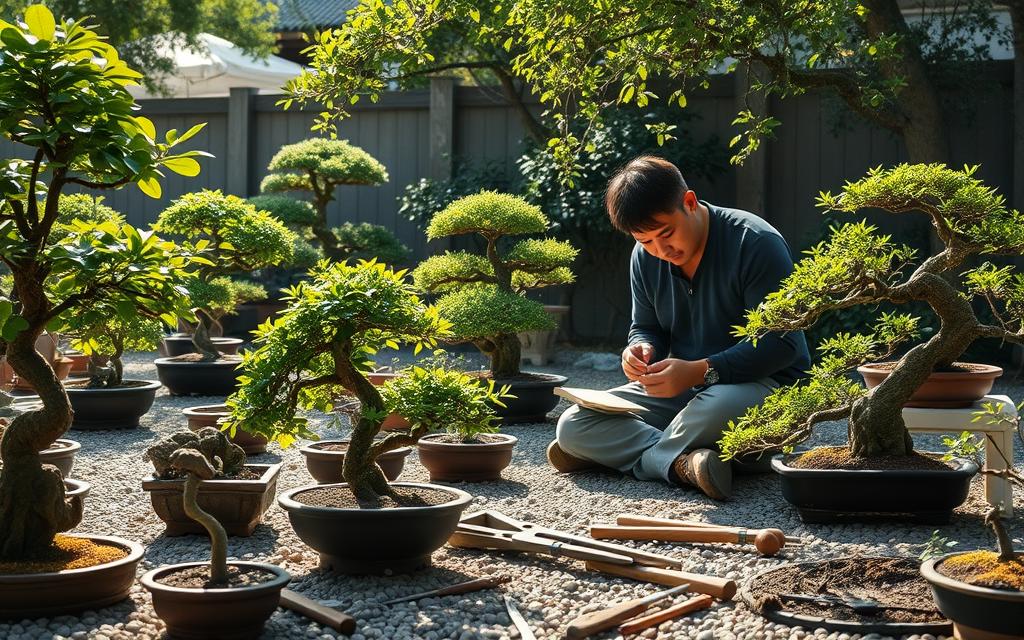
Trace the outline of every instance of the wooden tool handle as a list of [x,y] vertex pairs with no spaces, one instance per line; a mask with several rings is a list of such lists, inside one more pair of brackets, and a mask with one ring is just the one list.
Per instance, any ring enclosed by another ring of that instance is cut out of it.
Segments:
[[646,610],[651,605],[632,600],[603,610],[585,614],[572,621],[566,629],[565,637],[571,640],[580,640],[614,627],[620,623],[636,616]]
[[732,600],[737,590],[737,586],[734,580],[684,572],[677,570],[637,565],[625,566],[589,561],[585,563],[587,569],[667,586],[676,586],[686,583],[690,583],[690,591],[710,595],[725,601]]
[[691,521],[645,516],[634,514],[619,514],[616,519],[617,525],[638,526],[679,527],[679,526],[708,528],[731,529],[735,529],[736,527]]
[[590,535],[597,539],[646,540],[655,540],[677,542],[725,542],[734,543],[738,541],[739,537],[738,533],[727,530],[693,527],[623,526],[607,525],[609,526],[590,526]]
[[314,621],[328,626],[345,635],[351,635],[356,630],[356,619],[346,614],[321,604],[287,588],[281,591],[280,598],[280,606],[300,614]]
[[708,595],[700,595],[685,601],[649,615],[632,619],[619,626],[617,631],[623,635],[633,634],[666,621],[697,611],[709,608],[715,599]]

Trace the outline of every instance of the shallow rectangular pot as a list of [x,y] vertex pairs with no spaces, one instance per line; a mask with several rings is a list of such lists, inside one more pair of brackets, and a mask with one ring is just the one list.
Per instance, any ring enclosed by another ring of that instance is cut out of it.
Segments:
[[[276,493],[277,478],[283,463],[270,464],[246,464],[246,468],[262,471],[262,476],[257,480],[220,479],[205,480],[200,483],[197,501],[200,507],[212,515],[222,524],[229,535],[249,536],[262,520],[262,516],[273,503]],[[150,493],[155,512],[167,524],[167,536],[176,536],[193,533],[206,535],[206,529],[185,513],[182,497],[185,480],[164,480],[156,478],[151,474],[143,480],[143,489]]]

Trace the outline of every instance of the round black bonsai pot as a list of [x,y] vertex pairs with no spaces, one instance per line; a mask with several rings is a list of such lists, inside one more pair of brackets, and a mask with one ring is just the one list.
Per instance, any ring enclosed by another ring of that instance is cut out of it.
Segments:
[[[196,352],[193,342],[192,336],[188,334],[176,334],[169,336],[165,336],[162,340],[165,353],[168,357],[172,357]],[[220,353],[232,355],[237,354],[239,348],[245,341],[239,338],[221,337],[212,337],[211,339]]]
[[510,464],[517,438],[508,434],[481,434],[488,441],[477,443],[447,442],[443,440],[447,434],[433,434],[422,437],[417,444],[420,463],[428,470],[431,482],[456,482],[460,481],[475,482],[500,480],[502,471]]
[[161,388],[160,382],[149,380],[124,380],[124,385],[114,388],[88,388],[77,386],[65,386],[74,414],[70,429],[83,430],[124,429],[138,428],[141,417],[147,413],[153,404],[156,392]]
[[288,512],[292,527],[301,540],[319,553],[321,568],[345,574],[382,574],[405,573],[429,566],[431,554],[443,545],[456,529],[462,512],[473,499],[469,493],[453,488],[423,483],[398,482],[391,485],[398,488],[417,488],[439,491],[450,495],[450,499],[441,505],[371,509],[320,507],[301,503],[301,494],[312,489],[335,488],[347,489],[348,484],[308,485],[287,491],[278,497],[278,504]]
[[42,573],[0,574],[0,619],[22,620],[26,618],[48,617],[70,614],[90,609],[95,610],[126,599],[135,580],[137,566],[143,557],[144,548],[141,544],[117,537],[79,534],[62,534],[72,537],[88,539],[96,543],[118,547],[126,553],[126,557],[106,563],[90,567]]
[[801,520],[807,523],[824,523],[883,518],[896,518],[931,524],[948,524],[953,510],[965,501],[968,495],[971,480],[978,470],[978,465],[969,460],[958,458],[948,461],[954,466],[947,470],[915,470],[806,469],[791,467],[786,463],[794,457],[781,454],[772,458],[772,469],[781,476],[781,487],[784,498],[798,509]]
[[[966,552],[960,552],[928,560],[923,563],[921,569],[922,576],[929,582],[935,602],[939,610],[953,622],[957,633],[956,637],[965,640],[1010,640],[1024,638],[1024,592],[995,589],[968,584],[942,574],[937,569],[943,561]],[[1018,558],[1023,553],[1018,551]]]
[[290,575],[283,569],[273,564],[239,561],[231,561],[227,564],[232,567],[257,569],[271,576],[269,580],[248,586],[215,588],[188,588],[163,584],[161,580],[176,572],[193,567],[209,567],[209,562],[195,562],[170,565],[151,570],[140,578],[141,585],[152,594],[154,610],[166,625],[169,637],[187,640],[245,640],[260,637],[266,621],[279,605],[281,592],[290,580]]
[[494,379],[496,390],[508,384],[510,393],[516,397],[501,399],[505,407],[495,406],[495,412],[503,424],[538,423],[547,421],[547,415],[558,403],[559,397],[553,394],[554,388],[562,386],[566,383],[567,377],[554,374],[524,372],[524,378],[504,379]]
[[237,368],[240,363],[237,359],[218,360],[209,362],[178,361],[173,358],[157,358],[154,362],[156,366],[159,380],[168,390],[171,395],[180,396],[194,395],[201,396],[228,396],[236,390],[238,376],[242,373]]

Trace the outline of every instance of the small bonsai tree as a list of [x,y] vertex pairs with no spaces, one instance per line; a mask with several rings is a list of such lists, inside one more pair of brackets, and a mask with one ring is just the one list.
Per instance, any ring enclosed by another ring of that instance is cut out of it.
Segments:
[[346,222],[340,227],[330,228],[327,219],[327,207],[335,198],[336,187],[344,185],[379,185],[388,181],[388,176],[384,166],[364,150],[343,140],[314,138],[281,147],[267,167],[271,173],[261,182],[261,193],[301,192],[309,195],[315,215],[311,218],[299,209],[280,200],[260,200],[259,205],[289,224],[307,226],[327,257],[335,260],[354,259],[376,259],[391,264],[404,262],[408,257],[408,250],[390,231],[379,225]]
[[134,114],[134,102],[126,87],[141,77],[120,60],[116,51],[82,21],[58,20],[42,4],[27,7],[23,24],[0,23],[0,133],[10,141],[27,146],[28,159],[6,160],[0,169],[0,259],[11,272],[13,289],[0,292],[0,348],[17,374],[36,389],[43,406],[16,416],[3,432],[0,453],[4,468],[0,479],[0,558],[22,562],[43,556],[51,547],[55,535],[79,524],[82,509],[66,497],[62,477],[55,467],[41,465],[38,452],[50,446],[71,425],[70,401],[52,369],[33,346],[43,330],[102,299],[121,309],[140,308],[171,321],[184,303],[171,274],[190,274],[192,258],[176,252],[174,245],[126,225],[73,223],[70,235],[54,234],[62,191],[70,185],[94,189],[112,189],[134,182],[146,194],[159,197],[162,168],[193,176],[199,171],[195,151],[179,152],[174,148],[202,129],[200,124],[181,135],[170,130],[161,143],[151,121]]
[[[985,337],[1024,343],[1024,276],[988,262],[963,273],[959,289],[950,278],[970,255],[1021,255],[1024,251],[1024,216],[1006,207],[1003,197],[974,178],[975,166],[957,172],[941,165],[901,165],[890,169],[874,168],[861,180],[847,184],[839,195],[821,194],[818,206],[848,213],[869,207],[897,213],[924,212],[946,248],[915,265],[913,249],[898,245],[863,222],[835,227],[829,240],[812,248],[791,274],[759,307],[748,312],[745,326],[737,327],[736,335],[754,340],[770,332],[800,330],[810,327],[825,311],[888,302],[899,305],[918,300],[928,304],[938,318],[939,328],[926,342],[914,346],[901,358],[884,381],[869,392],[844,376],[847,371],[865,362],[889,357],[900,343],[916,334],[917,318],[904,314],[882,314],[873,332],[859,335],[840,334],[820,344],[824,356],[805,381],[775,390],[768,398],[729,426],[720,443],[725,457],[793,446],[809,437],[816,423],[847,418],[850,451],[854,457],[905,456],[913,453],[913,443],[902,418],[902,406],[936,368],[951,366],[974,340]],[[976,298],[990,306],[997,325],[980,322],[971,304]]]
[[417,286],[430,292],[443,294],[437,302],[440,313],[453,324],[452,331],[456,340],[472,342],[490,359],[492,377],[496,379],[512,378],[520,373],[521,346],[516,333],[524,331],[552,329],[554,322],[540,303],[526,298],[523,293],[530,289],[573,282],[574,277],[570,268],[578,252],[568,242],[551,239],[524,239],[504,251],[499,242],[506,236],[542,233],[548,229],[549,221],[539,208],[514,195],[486,191],[455,201],[434,216],[427,230],[428,239],[467,234],[479,234],[486,242],[486,256],[460,251],[430,257],[416,268],[413,275]]
[[[414,344],[417,350],[435,345],[437,339],[447,337],[449,324],[439,316],[435,308],[424,305],[404,278],[404,271],[396,272],[380,263],[363,261],[356,265],[323,262],[310,272],[310,279],[287,290],[288,307],[280,317],[259,327],[256,340],[258,348],[243,355],[241,386],[226,402],[233,412],[223,428],[230,430],[243,426],[249,433],[259,433],[287,447],[299,437],[315,438],[304,415],[296,415],[299,408],[329,411],[342,388],[361,402],[361,410],[355,417],[342,473],[358,501],[371,507],[382,497],[400,495],[387,481],[375,460],[384,452],[412,444],[429,431],[469,415],[485,423],[491,401],[498,399],[491,385],[472,384],[462,373],[441,368],[414,368],[407,374],[376,388],[366,377],[374,365],[370,356],[379,349],[405,342]],[[382,421],[389,413],[398,412],[410,422],[408,430],[391,432],[378,439]]]
[[227,585],[229,578],[227,563],[227,535],[222,525],[210,514],[199,507],[197,500],[200,481],[237,474],[245,464],[245,454],[242,448],[230,442],[222,432],[212,427],[205,427],[197,433],[187,432],[178,433],[149,448],[145,457],[153,463],[157,477],[164,479],[185,478],[183,501],[185,513],[205,527],[211,539],[210,585]]
[[197,320],[193,334],[193,342],[203,361],[212,361],[222,358],[211,338],[211,330],[219,326],[218,319],[245,301],[264,299],[267,292],[258,285],[233,280],[225,275],[234,272],[248,272],[292,260],[295,235],[283,223],[236,196],[226,195],[219,191],[205,190],[183,195],[161,213],[154,228],[160,231],[194,238],[194,248],[208,250],[210,259],[186,286],[196,308]]

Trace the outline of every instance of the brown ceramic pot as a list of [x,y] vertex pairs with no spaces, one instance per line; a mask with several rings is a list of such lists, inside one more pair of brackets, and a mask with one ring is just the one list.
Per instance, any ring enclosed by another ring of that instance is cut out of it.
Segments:
[[69,376],[83,376],[88,375],[88,364],[91,356],[89,356],[77,351],[65,351],[64,356],[72,360],[72,365]]
[[[965,363],[954,363],[971,368],[969,371],[933,372],[904,406],[909,407],[938,408],[963,408],[971,406],[991,391],[995,379],[1001,376],[1003,371],[1000,367],[983,364]],[[866,386],[870,389],[877,386],[886,379],[895,363],[886,362],[861,365],[857,370],[864,378]]]
[[[11,388],[16,391],[35,392],[33,387],[14,373],[12,368],[5,362],[2,368],[2,375],[5,380],[10,380]],[[50,363],[59,381],[64,380],[68,377],[74,362],[69,358],[63,357],[59,357]]]
[[421,438],[418,442],[419,461],[429,472],[431,482],[445,481],[450,482],[464,481],[472,482],[501,480],[501,471],[510,464],[517,438],[507,434],[485,434],[485,437],[496,441],[476,444],[441,441],[447,434],[432,434]]
[[[200,483],[197,501],[199,506],[218,520],[229,535],[250,536],[275,498],[277,481],[282,463],[271,464],[246,464],[246,468],[262,473],[261,478],[253,480],[233,479],[221,479],[205,480]],[[166,535],[177,536],[191,533],[206,534],[206,529],[185,513],[183,502],[184,480],[165,480],[156,478],[151,474],[144,479],[142,485],[144,490],[150,492],[154,511],[167,524]]]
[[63,534],[74,537],[86,538],[95,542],[108,544],[124,549],[128,556],[115,561],[91,567],[54,572],[29,574],[0,574],[0,619],[10,619],[21,620],[27,618],[50,617],[69,614],[89,609],[96,610],[127,598],[135,579],[137,566],[144,554],[144,547],[135,542],[116,537],[78,534]]
[[81,448],[81,444],[75,441],[67,439],[58,439],[48,448],[40,452],[40,459],[42,463],[56,466],[61,471],[63,478],[70,478],[75,456]]
[[[202,405],[183,409],[182,412],[187,419],[189,429],[196,432],[203,428],[208,427],[221,428],[217,420],[230,416],[230,411],[224,404],[216,404],[212,405]],[[235,434],[229,437],[230,441],[243,449],[247,456],[257,455],[265,452],[268,441],[266,437],[258,434],[251,434],[241,429],[236,429]]]
[[[299,450],[305,457],[307,468],[310,474],[320,484],[343,482],[342,473],[345,455],[345,451],[324,450],[324,446],[329,446],[343,444],[347,446],[349,440],[324,440],[303,447]],[[377,458],[377,463],[381,468],[386,478],[390,481],[396,480],[404,467],[405,460],[411,451],[411,447],[402,447],[383,454]]]
[[149,571],[140,578],[140,584],[152,594],[154,610],[166,625],[168,634],[171,638],[189,640],[245,640],[257,638],[262,634],[265,623],[279,605],[281,592],[290,580],[290,575],[283,569],[275,565],[231,560],[229,566],[258,568],[273,576],[268,580],[251,586],[219,588],[184,588],[164,584],[160,581],[177,571],[196,566],[209,566],[206,562],[185,563],[166,566]]
[[[381,430],[388,431],[408,429],[411,425],[405,418],[398,414],[392,413],[385,418],[381,425]],[[399,377],[401,373],[382,372],[367,374],[367,378],[374,386],[379,386],[392,379]]]

